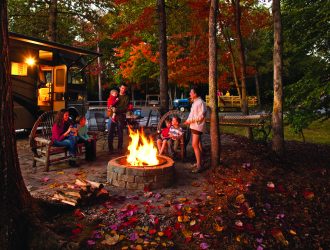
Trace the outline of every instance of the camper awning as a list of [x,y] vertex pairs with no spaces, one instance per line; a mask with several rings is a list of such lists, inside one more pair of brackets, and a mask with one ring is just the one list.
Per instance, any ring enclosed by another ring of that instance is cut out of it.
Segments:
[[73,47],[68,45],[65,45],[60,43],[48,41],[33,37],[11,32],[9,32],[9,37],[10,39],[28,43],[30,44],[34,44],[36,45],[58,50],[84,56],[85,55],[90,55],[98,57],[102,56],[101,54],[88,50],[80,48]]

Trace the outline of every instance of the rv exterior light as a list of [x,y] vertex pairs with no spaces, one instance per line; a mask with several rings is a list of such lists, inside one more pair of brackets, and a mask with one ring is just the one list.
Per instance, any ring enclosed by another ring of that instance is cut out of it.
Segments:
[[35,59],[31,57],[27,58],[25,61],[29,66],[33,66],[35,63]]

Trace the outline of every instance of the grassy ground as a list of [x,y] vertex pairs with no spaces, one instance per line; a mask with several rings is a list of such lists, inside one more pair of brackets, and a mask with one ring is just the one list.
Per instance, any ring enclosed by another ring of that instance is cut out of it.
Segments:
[[[321,144],[330,144],[330,120],[328,119],[324,121],[316,121],[311,124],[308,128],[303,130],[306,142]],[[302,141],[303,141],[303,139],[300,134],[295,134],[292,129],[288,126],[285,126],[284,135],[285,133],[285,140]],[[246,129],[238,127],[223,126],[222,128],[221,126],[221,132],[224,133],[231,133],[239,135],[245,135],[246,133]]]

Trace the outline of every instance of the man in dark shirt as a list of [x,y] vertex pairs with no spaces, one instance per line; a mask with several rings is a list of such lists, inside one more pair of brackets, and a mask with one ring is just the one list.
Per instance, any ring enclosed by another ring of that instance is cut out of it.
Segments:
[[129,102],[129,98],[127,94],[126,93],[127,89],[127,85],[122,83],[119,89],[118,101],[116,105],[116,110],[117,122],[112,122],[109,130],[108,141],[108,145],[109,153],[113,153],[113,140],[116,127],[117,128],[118,142],[118,151],[120,154],[123,150],[123,130],[126,123],[126,113],[128,109]]

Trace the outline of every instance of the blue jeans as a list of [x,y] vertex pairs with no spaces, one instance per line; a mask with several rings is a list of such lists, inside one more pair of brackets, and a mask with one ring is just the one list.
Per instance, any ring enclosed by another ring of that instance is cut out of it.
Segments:
[[[118,149],[122,149],[123,145],[123,130],[126,124],[126,114],[117,114],[118,121],[116,122],[110,122],[110,128],[108,134],[108,144],[109,150],[112,150],[113,148],[113,141],[116,129],[117,127],[118,145]],[[110,119],[111,121],[111,118]]]
[[109,133],[111,126],[112,120],[110,116],[108,119],[107,127],[108,133]]
[[60,147],[63,146],[67,148],[69,152],[69,155],[74,156],[76,155],[76,143],[74,139],[72,138],[67,138],[69,139],[65,139],[61,141],[54,140],[54,144],[52,145]]

